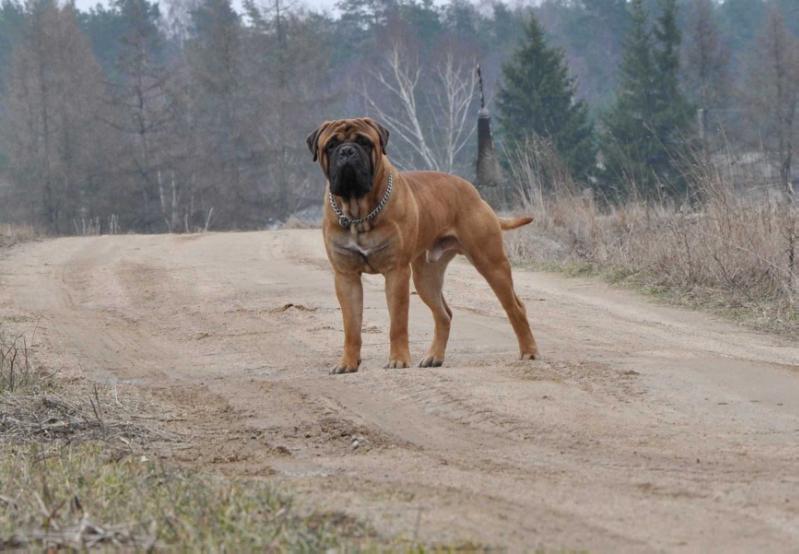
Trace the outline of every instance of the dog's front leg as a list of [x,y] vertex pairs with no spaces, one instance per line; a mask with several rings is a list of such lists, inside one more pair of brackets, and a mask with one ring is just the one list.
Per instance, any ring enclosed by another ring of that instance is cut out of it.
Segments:
[[410,364],[410,359],[408,331],[410,265],[406,265],[395,268],[385,274],[385,289],[390,318],[390,352],[389,361],[385,368],[407,368]]
[[343,320],[345,338],[344,343],[344,351],[340,361],[331,371],[332,374],[348,373],[357,372],[361,359],[360,355],[362,343],[361,333],[363,310],[363,288],[360,274],[355,273],[347,274],[335,272],[335,287],[337,296],[341,309]]

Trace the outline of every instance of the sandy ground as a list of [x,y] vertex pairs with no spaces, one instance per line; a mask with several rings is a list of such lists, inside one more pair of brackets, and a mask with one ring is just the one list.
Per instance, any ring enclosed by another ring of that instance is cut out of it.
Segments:
[[[595,282],[515,270],[516,289],[525,303],[544,358],[534,362],[517,362],[516,341],[499,305],[475,270],[462,260],[451,264],[445,290],[455,317],[444,368],[387,370],[387,315],[381,277],[367,277],[363,366],[358,374],[331,376],[327,372],[340,355],[341,325],[319,230],[179,236],[128,236],[57,239],[14,247],[0,259],[0,318],[23,330],[36,329],[38,360],[68,376],[116,384],[122,391],[135,389],[164,405],[161,419],[190,438],[189,445],[171,455],[181,463],[232,475],[268,476],[285,484],[310,506],[347,512],[371,523],[382,534],[434,542],[471,543],[515,550],[572,548],[603,552],[799,552],[799,346],[776,337],[753,333],[702,314],[655,305],[636,295]],[[433,319],[416,297],[411,303],[411,348],[421,358],[431,337]]]

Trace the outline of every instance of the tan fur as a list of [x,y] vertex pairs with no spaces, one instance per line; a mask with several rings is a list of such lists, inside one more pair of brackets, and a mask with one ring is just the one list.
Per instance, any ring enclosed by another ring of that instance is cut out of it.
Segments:
[[309,147],[317,146],[319,162],[326,174],[325,144],[335,135],[341,140],[352,140],[357,133],[368,137],[373,144],[374,186],[365,197],[346,203],[338,197],[339,206],[347,205],[349,213],[356,217],[369,213],[384,194],[389,173],[394,175],[393,192],[385,208],[366,231],[342,228],[328,203],[326,189],[323,232],[327,254],[335,274],[335,289],[342,311],[345,338],[343,355],[332,373],[355,372],[361,361],[361,336],[363,301],[361,273],[380,273],[385,276],[387,301],[390,315],[390,352],[387,367],[407,367],[411,362],[408,341],[409,282],[412,277],[419,296],[431,310],[435,321],[435,333],[432,345],[419,366],[440,366],[444,359],[452,314],[442,294],[445,268],[456,254],[463,253],[486,279],[505,309],[518,340],[522,359],[534,359],[539,353],[526,316],[525,307],[514,292],[510,265],[504,252],[501,231],[516,228],[532,221],[529,217],[500,219],[469,182],[455,176],[434,172],[398,172],[388,160],[378,125],[369,117],[325,122],[309,140]]
[[502,230],[511,230],[528,224],[533,221],[533,217],[517,217],[508,219],[506,218],[498,218],[499,223]]

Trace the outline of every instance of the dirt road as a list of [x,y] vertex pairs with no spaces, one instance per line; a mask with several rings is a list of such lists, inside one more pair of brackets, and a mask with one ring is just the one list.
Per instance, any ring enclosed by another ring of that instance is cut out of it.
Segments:
[[[467,542],[524,551],[537,547],[587,549],[594,551],[787,552],[799,550],[799,345],[741,329],[705,315],[654,305],[635,295],[592,282],[518,270],[514,276],[544,356],[539,362],[517,362],[516,341],[499,305],[477,273],[464,260],[452,263],[445,290],[455,315],[446,366],[434,369],[383,370],[387,354],[387,315],[381,277],[366,277],[364,364],[357,375],[327,375],[341,351],[341,323],[319,230],[179,236],[125,236],[50,240],[16,247],[0,258],[0,318],[25,331],[37,326],[38,359],[65,375],[118,384],[119,389],[142,391],[165,406],[164,420],[192,439],[192,447],[173,453],[180,462],[234,475],[265,476],[284,482],[310,505],[350,513],[371,522],[380,533],[435,542]],[[422,357],[432,333],[432,317],[417,297],[411,304],[411,344],[413,355]]]

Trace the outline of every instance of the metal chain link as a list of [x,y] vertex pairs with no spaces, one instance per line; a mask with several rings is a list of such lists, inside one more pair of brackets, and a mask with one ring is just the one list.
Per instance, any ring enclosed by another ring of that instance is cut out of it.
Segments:
[[337,217],[340,224],[343,228],[347,229],[352,225],[358,225],[365,222],[370,222],[383,210],[389,199],[393,188],[393,174],[389,174],[388,178],[386,191],[376,207],[366,216],[362,218],[350,218],[344,214],[336,201],[332,192],[328,191],[329,201],[332,209]]

